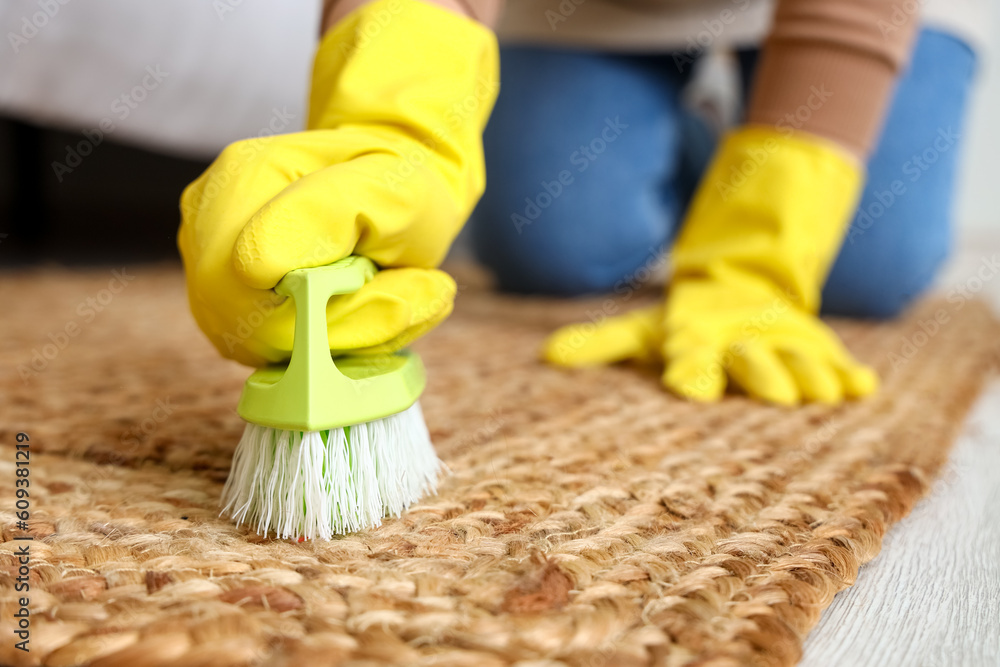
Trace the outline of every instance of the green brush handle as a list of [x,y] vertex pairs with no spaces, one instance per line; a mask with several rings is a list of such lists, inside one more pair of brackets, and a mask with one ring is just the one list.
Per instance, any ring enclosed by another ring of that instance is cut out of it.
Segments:
[[374,276],[377,270],[372,261],[361,256],[351,256],[330,265],[291,271],[276,286],[275,291],[294,300],[296,315],[292,354],[287,366],[276,364],[255,371],[245,384],[237,411],[246,421],[276,429],[315,431],[344,427],[386,417],[406,410],[417,400],[424,388],[426,380],[422,364],[416,354],[406,351],[374,356],[345,356],[333,359],[330,352],[327,329],[326,306],[331,296],[357,292]]
[[370,259],[359,256],[351,256],[329,265],[312,268],[294,270],[285,275],[274,289],[278,294],[292,298],[295,302],[296,316],[292,355],[282,382],[289,386],[306,388],[318,386],[329,387],[331,383],[345,382],[331,357],[327,332],[326,306],[332,296],[357,292],[375,275],[377,269]]

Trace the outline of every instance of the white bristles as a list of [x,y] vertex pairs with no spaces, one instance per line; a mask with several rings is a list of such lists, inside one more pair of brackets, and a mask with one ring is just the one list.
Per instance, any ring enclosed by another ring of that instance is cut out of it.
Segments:
[[273,531],[280,538],[329,539],[333,536],[376,527],[385,516],[397,517],[410,505],[425,495],[435,493],[441,464],[433,448],[419,404],[415,404],[405,411],[379,420],[330,431],[325,443],[321,432],[280,430],[248,423],[234,455],[229,478],[223,490],[224,514],[229,514],[238,524],[247,523],[262,535]]

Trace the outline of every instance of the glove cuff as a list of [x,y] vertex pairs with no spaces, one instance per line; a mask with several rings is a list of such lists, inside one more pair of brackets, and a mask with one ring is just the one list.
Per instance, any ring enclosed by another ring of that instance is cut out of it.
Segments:
[[821,289],[855,211],[864,175],[857,160],[828,140],[803,133],[790,133],[768,128],[747,126],[728,135],[719,149],[696,194],[683,229],[673,250],[674,278],[706,278],[770,286],[808,312],[818,312]]

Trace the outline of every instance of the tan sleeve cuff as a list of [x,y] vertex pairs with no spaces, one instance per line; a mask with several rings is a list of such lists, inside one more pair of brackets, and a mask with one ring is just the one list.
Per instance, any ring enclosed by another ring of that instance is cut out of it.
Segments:
[[776,10],[774,27],[765,44],[755,80],[747,117],[749,123],[810,132],[835,141],[862,158],[868,155],[876,142],[897,75],[907,61],[918,23],[917,2],[912,3],[914,12],[907,13],[908,4],[884,0],[782,0]]

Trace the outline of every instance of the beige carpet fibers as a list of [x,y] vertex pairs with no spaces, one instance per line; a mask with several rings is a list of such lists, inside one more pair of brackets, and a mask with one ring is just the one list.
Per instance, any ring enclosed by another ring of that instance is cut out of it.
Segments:
[[[329,542],[296,543],[260,537],[217,518],[219,494],[243,426],[234,410],[247,369],[217,358],[187,313],[181,273],[174,267],[46,272],[4,275],[0,285],[4,316],[0,324],[0,526],[0,663],[17,665],[184,666],[383,664],[553,666],[794,664],[803,638],[838,591],[852,584],[860,565],[876,556],[887,527],[909,511],[941,466],[966,411],[995,362],[998,327],[983,305],[953,300],[929,301],[891,324],[835,323],[850,348],[881,371],[885,388],[875,399],[839,408],[778,409],[735,397],[707,406],[682,402],[661,392],[655,369],[624,367],[568,372],[537,364],[536,348],[553,327],[601,311],[603,300],[576,303],[506,298],[489,294],[463,278],[454,318],[418,345],[431,377],[422,404],[439,453],[451,470],[439,494],[373,531]],[[15,526],[15,433],[30,435],[30,542]],[[14,614],[22,596],[30,598],[30,654],[15,650]],[[19,548],[30,544],[29,593],[16,592]]]

